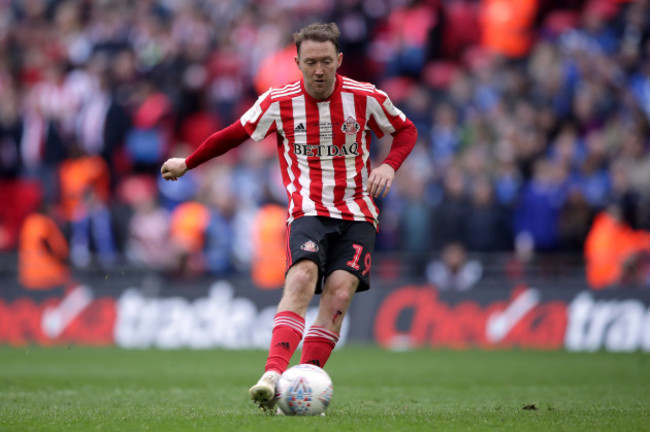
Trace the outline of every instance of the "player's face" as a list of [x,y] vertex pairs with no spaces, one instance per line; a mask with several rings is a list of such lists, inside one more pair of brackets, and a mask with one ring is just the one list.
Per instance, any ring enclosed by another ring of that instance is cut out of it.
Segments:
[[337,53],[334,44],[330,42],[322,42],[306,40],[301,43],[300,53],[296,58],[296,62],[304,77],[305,89],[314,99],[321,100],[327,99],[333,92],[335,87],[336,72],[342,61],[342,53]]

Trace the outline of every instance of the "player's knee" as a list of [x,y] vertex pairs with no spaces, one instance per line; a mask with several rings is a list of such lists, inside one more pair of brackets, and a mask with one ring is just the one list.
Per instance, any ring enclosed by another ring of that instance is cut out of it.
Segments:
[[325,290],[332,295],[333,299],[338,303],[348,304],[351,299],[354,292],[355,292],[359,282],[355,277],[343,272],[336,271],[327,280],[325,284]]
[[353,288],[348,285],[344,283],[339,285],[332,287],[331,294],[331,304],[335,309],[340,310],[345,310],[351,301],[352,297]]
[[284,293],[284,296],[295,301],[299,301],[306,298],[310,299],[314,292],[318,275],[318,270],[315,264],[310,262],[301,262],[292,267],[286,278]]
[[284,293],[285,297],[289,297],[298,299],[298,298],[310,296],[310,298],[313,291],[309,286],[305,284],[298,281],[294,280],[294,283],[287,283],[284,289]]
[[342,289],[337,292],[336,295],[336,302],[343,307],[347,308],[347,307],[351,301],[352,297],[351,291],[346,286],[346,289]]
[[286,284],[301,289],[304,287],[310,288],[315,285],[318,275],[318,270],[316,264],[310,261],[301,261],[292,267],[289,272],[286,279]]

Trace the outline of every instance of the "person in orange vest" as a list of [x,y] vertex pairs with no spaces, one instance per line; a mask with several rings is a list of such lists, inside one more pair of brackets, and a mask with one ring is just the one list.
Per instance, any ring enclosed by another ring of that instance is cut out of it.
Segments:
[[172,210],[170,225],[170,238],[173,250],[176,255],[175,271],[182,276],[197,276],[201,274],[205,271],[205,259],[203,252],[206,230],[210,220],[210,209],[205,205],[197,201],[189,201],[179,205]]
[[480,20],[482,25],[482,36],[481,43],[484,48],[495,54],[501,55],[507,58],[516,59],[523,57],[529,52],[534,40],[533,27],[539,8],[538,0],[481,0]]
[[254,83],[256,91],[261,94],[271,87],[280,87],[289,82],[300,79],[301,75],[299,70],[295,66],[295,46],[291,44],[269,55],[262,60],[259,68],[254,78]]
[[255,216],[253,238],[254,243],[251,270],[251,276],[256,286],[263,289],[273,289],[282,287],[286,268],[286,224],[287,212],[283,206],[276,204],[266,204],[261,207]]
[[42,290],[59,287],[68,283],[71,277],[68,263],[69,249],[67,240],[56,222],[49,214],[48,210],[32,213],[25,218],[20,230],[18,249],[18,276],[19,282],[25,289]]
[[113,235],[113,224],[108,206],[110,199],[110,175],[106,161],[99,156],[92,156],[84,154],[80,148],[73,148],[73,155],[62,162],[59,168],[59,181],[61,192],[60,206],[66,220],[70,225],[71,260],[74,265],[80,267],[86,267],[96,257],[101,265],[111,266],[117,258],[117,248]]
[[624,220],[621,207],[617,204],[610,204],[607,209],[596,216],[586,239],[584,249],[587,283],[594,289],[603,289],[620,284],[624,284],[630,281],[639,258],[646,254],[650,253],[650,232],[632,229]]

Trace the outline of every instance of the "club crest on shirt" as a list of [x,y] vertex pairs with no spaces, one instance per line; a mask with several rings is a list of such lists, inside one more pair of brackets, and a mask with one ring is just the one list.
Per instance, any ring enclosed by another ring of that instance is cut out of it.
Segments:
[[351,116],[349,116],[346,121],[342,124],[341,129],[346,135],[354,135],[358,133],[360,129],[360,126],[358,122]]
[[319,246],[314,242],[310,240],[309,240],[305,242],[300,246],[300,249],[309,252],[314,252],[314,253],[319,251]]

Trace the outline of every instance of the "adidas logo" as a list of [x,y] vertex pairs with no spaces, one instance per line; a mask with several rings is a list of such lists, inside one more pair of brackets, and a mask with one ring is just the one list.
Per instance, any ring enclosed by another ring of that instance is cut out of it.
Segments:
[[299,123],[294,129],[294,131],[295,133],[300,132],[306,132],[306,129],[303,123]]
[[290,344],[287,342],[280,342],[275,345],[277,347],[279,346],[285,349],[285,350],[289,350],[290,348]]
[[312,359],[314,360],[309,360],[305,363],[310,364],[320,367],[321,367],[320,362],[318,359]]

